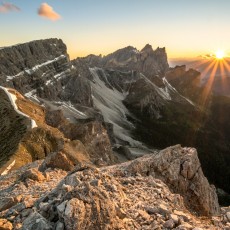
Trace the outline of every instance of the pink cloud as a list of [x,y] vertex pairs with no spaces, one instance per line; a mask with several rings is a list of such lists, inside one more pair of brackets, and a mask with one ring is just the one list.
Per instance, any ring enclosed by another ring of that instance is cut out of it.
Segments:
[[46,3],[42,3],[38,10],[38,15],[42,17],[44,17],[50,20],[55,21],[60,19],[62,17],[57,13],[55,12],[51,6]]
[[12,11],[20,11],[20,8],[10,3],[4,2],[0,5],[0,13],[6,13]]

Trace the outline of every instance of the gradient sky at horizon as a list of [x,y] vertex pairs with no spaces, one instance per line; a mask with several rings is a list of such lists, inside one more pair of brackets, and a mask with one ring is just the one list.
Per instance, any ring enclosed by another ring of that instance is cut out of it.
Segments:
[[37,11],[39,7],[43,2],[36,0],[31,1],[21,0],[12,0],[11,3],[19,7],[21,11],[14,11],[6,13],[0,13],[1,31],[0,42],[0,46],[7,46],[32,40],[54,37],[61,38],[67,45],[71,58],[92,54],[107,54],[126,46],[131,45],[139,49],[143,48],[145,44],[150,43],[154,48],[161,47],[166,47],[169,58],[173,58],[194,57],[203,54],[214,52],[219,48],[229,52],[230,48],[230,32],[229,28],[230,16],[230,0],[132,0],[118,0],[114,1],[108,0],[47,0],[46,3],[53,7],[56,12],[61,15],[61,19],[56,21],[52,21],[38,16]]

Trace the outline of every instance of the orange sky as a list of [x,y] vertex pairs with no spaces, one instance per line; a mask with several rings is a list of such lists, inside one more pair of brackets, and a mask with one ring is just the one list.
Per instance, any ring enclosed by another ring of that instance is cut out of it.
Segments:
[[202,54],[213,53],[219,48],[229,52],[230,31],[229,26],[230,16],[229,12],[230,6],[230,1],[226,0],[196,0],[192,1],[186,0],[178,0],[174,1],[170,0],[118,0],[114,1],[102,0],[90,0],[78,1],[74,0],[62,1],[55,1],[47,0],[45,5],[38,0],[34,0],[29,2],[24,1],[12,0],[10,7],[4,3],[0,3],[0,16],[1,26],[0,47],[25,42],[32,40],[49,38],[54,37],[61,38],[67,44],[70,57],[84,56],[92,53],[105,55],[118,49],[131,45],[141,50],[147,43],[151,44],[153,48],[162,47],[166,47],[169,58],[195,57]]

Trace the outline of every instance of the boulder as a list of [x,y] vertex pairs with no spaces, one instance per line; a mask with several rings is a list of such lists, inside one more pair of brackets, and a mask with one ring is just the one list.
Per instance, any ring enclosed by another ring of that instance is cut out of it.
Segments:
[[12,223],[5,219],[0,219],[0,230],[12,230],[13,228],[13,227]]
[[174,221],[172,220],[174,219],[171,219],[167,221],[163,224],[163,228],[164,227],[167,229],[173,229],[175,225]]
[[2,197],[4,198],[0,198],[0,212],[6,210],[10,208],[19,202],[19,201],[16,196],[15,198],[13,197]]
[[60,152],[55,152],[50,154],[49,154],[45,159],[39,168],[40,171],[44,171],[49,168],[52,168],[50,169],[58,168],[67,171],[73,170],[74,166],[73,162],[70,161],[64,153]]
[[24,172],[21,176],[19,180],[24,181],[24,183],[27,179],[31,179],[31,180],[40,182],[44,180],[45,180],[45,178],[43,174],[35,168],[31,168],[33,169],[30,169]]
[[43,216],[36,212],[34,212],[28,218],[27,217],[23,223],[22,230],[52,230],[53,228],[52,226]]

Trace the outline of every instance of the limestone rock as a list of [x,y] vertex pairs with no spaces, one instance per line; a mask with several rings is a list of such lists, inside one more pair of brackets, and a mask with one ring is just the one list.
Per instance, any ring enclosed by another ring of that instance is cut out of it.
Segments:
[[13,227],[12,223],[8,221],[5,219],[0,219],[0,230],[12,230],[13,228]]
[[28,180],[26,179],[31,179],[31,180],[40,182],[41,181],[45,180],[45,178],[43,174],[39,171],[37,170],[39,169],[30,169],[28,170],[22,174],[19,180],[24,181]]
[[163,226],[168,229],[173,229],[173,228],[175,225],[174,221],[171,219],[167,221],[166,221]]
[[39,169],[39,170],[43,171],[48,168],[53,168],[51,169],[58,168],[67,171],[73,170],[74,166],[73,162],[70,161],[64,153],[60,152],[56,152],[51,154],[43,161],[43,162]]
[[[150,76],[155,73],[162,73],[161,74],[165,72],[168,68],[167,55],[165,51],[165,48],[159,48],[159,47],[155,50],[153,50],[152,46],[148,44],[140,51],[139,51],[135,48],[131,46],[126,47],[118,50],[113,53],[106,56],[102,58],[98,57],[96,62],[98,66],[102,66],[108,68],[112,68],[122,70],[130,70],[130,69],[139,71],[146,75]],[[92,64],[92,56],[88,56],[87,60],[90,65],[95,64],[95,60]]]
[[[0,178],[0,196],[2,197],[7,195],[19,203],[6,210],[3,210],[0,214],[2,216],[12,223],[15,229],[55,229],[59,230],[68,229],[93,229],[122,229],[126,230],[133,229],[154,229],[158,228],[165,229],[189,229],[198,228],[209,229],[217,227],[220,229],[227,229],[226,214],[230,210],[226,208],[222,210],[221,216],[212,217],[212,221],[209,217],[199,217],[189,210],[190,207],[184,205],[185,197],[173,192],[171,187],[164,183],[156,167],[151,172],[154,159],[167,172],[162,162],[157,157],[161,158],[170,149],[167,149],[159,153],[149,156],[145,156],[132,161],[112,166],[106,166],[98,169],[94,166],[81,163],[76,164],[75,168],[67,174],[67,172],[57,168],[45,170],[50,179],[38,181],[27,180],[27,186],[22,183],[18,183],[17,178],[29,170],[36,169],[43,163],[40,161],[32,163],[16,171],[11,172],[5,176]],[[197,169],[186,163],[186,167],[181,167],[184,176],[180,175],[182,178],[191,176],[191,172]],[[174,151],[175,160],[181,157],[177,152],[182,148],[173,146],[170,151]],[[187,154],[194,155],[184,147],[182,155],[190,162]],[[174,164],[170,160],[168,164]],[[168,170],[172,173],[170,167]],[[22,193],[21,197],[17,195]],[[166,172],[164,175],[169,176]]]
[[173,214],[170,214],[170,218],[174,221],[175,224],[178,224],[179,220],[178,216]]
[[23,223],[22,230],[39,230],[43,229],[44,230],[51,230],[53,229],[51,224],[47,222],[47,220],[38,213],[36,212],[32,213],[28,218],[27,217]]
[[204,175],[202,171],[196,150],[193,148],[183,148],[179,145],[171,147],[167,148],[161,151],[157,155],[148,156],[126,163],[121,164],[119,167],[115,167],[111,166],[111,173],[116,174],[122,174],[125,172],[129,175],[134,175],[137,173],[144,175],[153,175],[168,184],[169,186],[174,192],[179,193],[184,197],[184,200],[187,207],[192,209],[199,213],[206,215],[220,214],[220,208],[218,202],[217,195],[214,187],[209,185],[208,181]]
[[3,197],[1,198],[0,199],[0,212],[5,210],[8,209],[16,204],[17,204],[18,200],[12,197]]
[[179,230],[189,230],[193,229],[193,226],[188,223],[184,223],[180,225],[176,228]]
[[228,222],[230,222],[230,212],[227,212],[226,215]]

